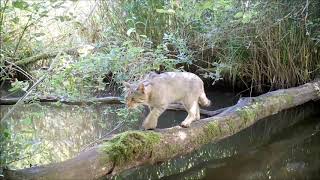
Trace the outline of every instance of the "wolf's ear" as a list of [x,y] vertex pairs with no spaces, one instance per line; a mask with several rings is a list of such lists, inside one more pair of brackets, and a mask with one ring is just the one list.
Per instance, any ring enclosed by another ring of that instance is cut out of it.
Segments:
[[142,83],[140,83],[137,89],[139,92],[144,93],[145,91],[145,85]]
[[124,87],[128,89],[131,87],[131,84],[127,82],[123,82]]

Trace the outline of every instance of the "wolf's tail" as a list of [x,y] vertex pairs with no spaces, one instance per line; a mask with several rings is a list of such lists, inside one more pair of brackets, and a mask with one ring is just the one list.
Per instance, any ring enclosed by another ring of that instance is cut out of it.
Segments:
[[205,93],[204,92],[200,95],[199,99],[199,103],[202,107],[203,106],[207,107],[211,105],[211,101],[207,98]]

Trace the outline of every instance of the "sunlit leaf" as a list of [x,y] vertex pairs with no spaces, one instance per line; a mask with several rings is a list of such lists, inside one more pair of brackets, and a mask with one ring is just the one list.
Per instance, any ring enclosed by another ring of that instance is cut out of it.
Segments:
[[16,1],[12,1],[12,6],[16,8],[23,9],[21,10],[26,10],[28,7],[29,6],[28,3],[22,0],[14,0]]
[[173,14],[176,12],[172,9],[167,9],[169,10],[161,9],[156,9],[156,12],[163,14]]
[[145,35],[138,35],[141,37],[146,39],[148,37]]
[[131,33],[136,32],[136,29],[134,28],[130,28],[126,33],[129,37],[131,34]]
[[242,18],[243,16],[243,12],[239,12],[235,14],[234,17],[237,18]]
[[32,124],[32,120],[29,116],[28,118],[22,120],[21,123],[25,125],[31,125]]

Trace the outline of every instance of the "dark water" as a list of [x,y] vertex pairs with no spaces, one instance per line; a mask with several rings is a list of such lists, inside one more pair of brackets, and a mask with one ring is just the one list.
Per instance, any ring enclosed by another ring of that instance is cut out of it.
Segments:
[[[319,135],[320,125],[320,118],[319,103],[308,103],[307,104],[278,114],[260,121],[253,126],[244,130],[237,134],[214,144],[209,144],[197,151],[187,156],[180,157],[157,165],[143,167],[127,171],[121,174],[117,179],[238,179],[317,179],[320,175],[320,139]],[[62,161],[76,156],[79,152],[92,143],[110,132],[121,132],[130,129],[138,129],[145,113],[129,113],[120,106],[95,105],[87,106],[72,106],[57,104],[42,104],[21,105],[0,125],[8,131],[9,135],[5,142],[1,142],[1,157],[2,164],[7,164],[11,168],[23,168],[36,165]],[[233,93],[223,92],[208,93],[209,98],[213,101],[213,106],[208,109],[214,110],[234,104],[237,100]],[[186,112],[176,111],[166,111],[159,119],[158,128],[164,128],[179,124],[186,116]],[[11,106],[0,106],[0,112],[1,118]],[[124,119],[136,119],[136,121],[121,123]]]
[[[265,125],[264,129],[262,123],[275,123],[270,121],[271,117],[265,120],[270,122],[263,122],[257,126],[246,130],[215,145],[209,145],[209,147],[219,146],[222,152],[229,152],[230,156],[222,157],[218,156],[201,163],[181,173],[161,178],[164,179],[215,179],[227,180],[232,179],[236,180],[249,179],[320,179],[320,117],[318,113],[314,114],[306,118],[304,116],[306,112],[305,107],[301,108],[280,115],[276,115],[272,121],[279,121],[279,118],[287,118],[283,121],[296,121],[297,124],[283,129],[279,127],[272,127],[272,125]],[[308,104],[309,108],[314,109],[313,105]],[[205,148],[203,151],[207,151]]]

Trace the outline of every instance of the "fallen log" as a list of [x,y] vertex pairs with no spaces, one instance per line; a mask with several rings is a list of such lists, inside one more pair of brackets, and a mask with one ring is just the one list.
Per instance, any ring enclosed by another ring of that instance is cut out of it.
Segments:
[[[88,100],[69,100],[62,98],[50,96],[45,97],[29,98],[23,99],[24,103],[28,103],[36,101],[39,102],[59,102],[64,104],[73,105],[88,105],[97,103],[106,104],[123,104],[123,98],[110,96],[111,97],[102,97],[92,98]],[[0,98],[0,105],[13,105],[18,102],[19,98]],[[213,111],[212,111],[201,109],[200,112],[203,115],[209,116],[213,116],[218,114],[225,110],[225,108],[224,108]],[[180,104],[170,104],[168,108],[170,110],[185,111],[185,108]]]
[[[19,66],[24,65],[28,65],[28,64],[36,62],[40,60],[53,58],[57,56],[58,55],[60,51],[49,51],[51,52],[46,52],[39,54],[38,54],[34,56],[23,59],[15,62],[15,64]],[[81,48],[83,48],[86,46],[78,46],[80,47],[76,47],[64,50],[63,53],[74,56],[78,56],[80,55],[79,50],[81,51]],[[91,46],[90,52],[96,52],[100,50],[101,48],[106,47],[107,47],[107,44],[101,44],[99,45]]]
[[[19,66],[23,65],[27,65],[31,63],[35,62],[39,60],[47,59],[56,57],[59,52],[60,51],[54,51],[50,52],[45,52],[41,54],[37,54],[37,55],[20,60],[15,62],[16,65]],[[77,48],[70,48],[72,49],[65,50],[64,53],[70,55],[76,56],[78,55]]]
[[318,100],[320,96],[320,81],[317,81],[293,88],[279,90],[271,92],[255,97],[242,99],[235,105],[218,115],[200,120],[193,123],[190,128],[182,128],[178,126],[165,129],[159,129],[152,131],[130,131],[110,136],[102,143],[89,149],[88,151],[82,152],[76,157],[63,162],[24,169],[18,170],[4,170],[4,176],[8,179],[95,179],[97,178],[116,175],[126,170],[143,165],[158,163],[174,158],[178,156],[187,154],[199,148],[205,144],[213,143],[232,135],[250,126],[261,119],[279,112],[286,109],[300,105],[312,100]]
[[[45,97],[34,97],[23,99],[24,103],[28,103],[37,101],[38,102],[59,102],[64,104],[73,105],[88,105],[96,103],[115,104],[123,104],[123,98],[119,97],[112,97],[114,96],[106,97],[102,97],[92,98],[88,100],[70,100],[63,98],[51,96],[47,96]],[[0,105],[13,105],[17,103],[20,98],[21,97],[16,97],[14,98],[0,98]]]

